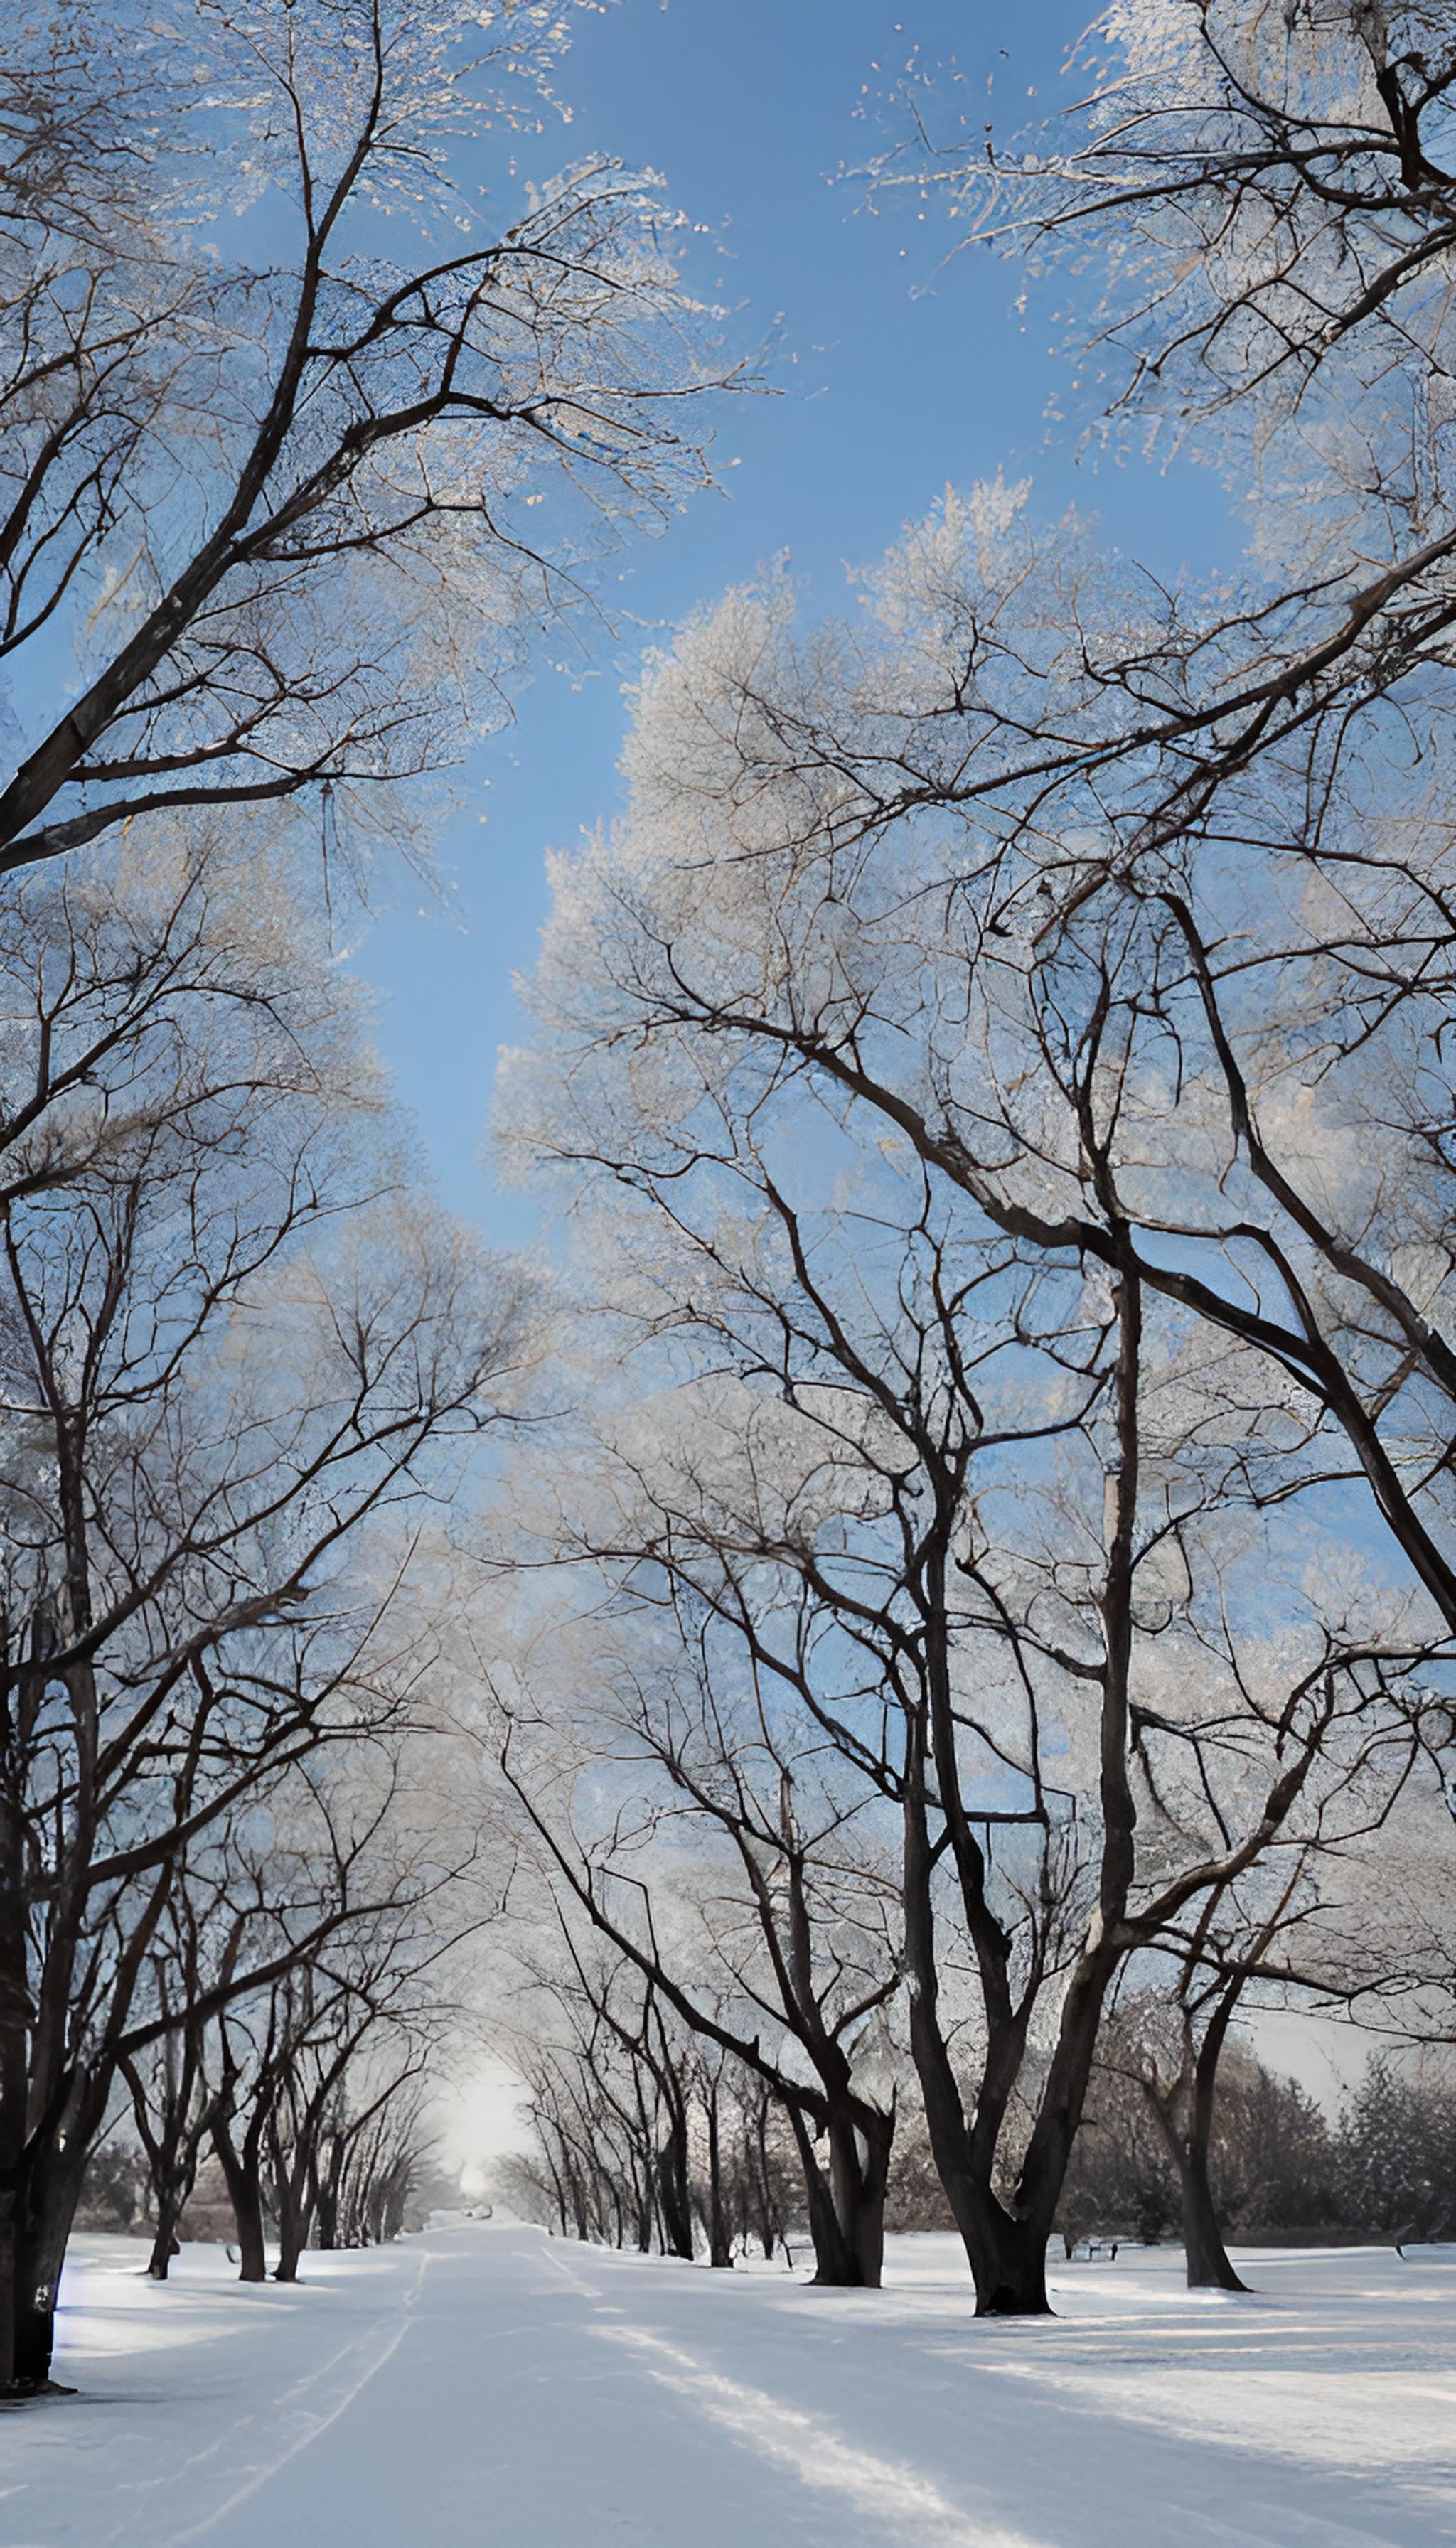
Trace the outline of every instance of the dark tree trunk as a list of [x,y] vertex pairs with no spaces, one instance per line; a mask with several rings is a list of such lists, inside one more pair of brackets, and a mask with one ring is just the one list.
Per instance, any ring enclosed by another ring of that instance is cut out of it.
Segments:
[[1182,2197],[1182,2222],[1188,2288],[1243,2292],[1247,2290],[1228,2258],[1210,2186],[1207,2147],[1191,2142],[1181,2155],[1179,2171]]
[[977,2316],[1048,2316],[1046,2265],[1049,2224],[1041,2219],[1043,2205],[1025,2219],[1008,2212],[991,2187],[985,2153],[973,2150],[959,2089],[953,2072],[932,1998],[928,2008],[922,1998],[911,2002],[911,2034],[937,2171],[960,2234],[974,2282]]
[[[1125,1267],[1118,1275],[1117,1448],[1113,1521],[1099,1605],[1103,1638],[1099,1787],[1103,1821],[1096,1915],[1063,1997],[1058,2031],[1011,2205],[996,2190],[1002,2132],[1025,2061],[1036,1996],[1032,1983],[1016,1996],[1012,1942],[989,1893],[987,1855],[961,1796],[945,1583],[957,1500],[948,1481],[925,1554],[925,1705],[909,1712],[902,1792],[904,1950],[910,1992],[911,2041],[936,2167],[961,2235],[975,2282],[977,2315],[1048,2315],[1046,2255],[1089,2081],[1105,2000],[1123,1952],[1120,1940],[1135,1872],[1137,1811],[1128,1772],[1135,1526],[1138,1487],[1138,1390],[1142,1307],[1138,1279]],[[938,2011],[942,1959],[937,1945],[936,1868],[947,1849],[984,2006],[987,2053],[970,2121]],[[945,1826],[932,1842],[932,1798]]]
[[307,2242],[310,2224],[307,2206],[300,2201],[292,2188],[280,2183],[277,2190],[279,2254],[272,2278],[278,2284],[292,2284],[297,2282],[299,2264]]
[[708,2189],[707,2224],[710,2267],[717,2269],[731,2269],[733,2265],[731,2230],[724,2205],[717,2085],[714,2081],[709,2087],[706,2101],[708,2138]]
[[883,2129],[861,2129],[853,2118],[842,2115],[832,2118],[829,2129],[831,2189],[835,2214],[858,2287],[877,2289],[881,2286],[883,2263],[884,2205],[893,2131],[893,2118],[875,2119]]
[[796,2106],[788,2109],[804,2181],[809,2230],[815,2257],[814,2284],[829,2286],[854,2286],[857,2279],[856,2261],[836,2216],[831,2188],[816,2155],[811,2125]]
[[1046,2275],[1047,2234],[1040,2223],[1016,2219],[994,2203],[987,2206],[968,2245],[976,2288],[978,2316],[1042,2316],[1051,2314]]
[[15,2328],[18,2282],[18,2237],[17,2197],[13,2190],[0,2185],[0,2397],[10,2392],[15,2382]]
[[327,2167],[316,2176],[311,2195],[311,2207],[314,2221],[316,2245],[322,2250],[335,2250],[340,2242],[340,2221],[341,2195],[348,2155],[345,2138],[341,2133],[334,2133],[329,2139]]
[[637,2252],[644,2255],[652,2252],[654,2235],[660,2217],[660,2207],[657,2196],[659,2156],[649,2137],[633,2155],[634,2241]]
[[226,2125],[221,2122],[214,2127],[214,2147],[222,2168],[233,2214],[239,2254],[239,2281],[263,2283],[267,2277],[265,2232],[260,2169],[255,2152],[246,2143],[240,2152]]
[[558,2212],[560,2234],[564,2237],[569,2236],[569,2222],[567,2190],[562,2176],[551,2157],[549,2145],[543,2142],[547,2170],[551,2178]]
[[34,2154],[24,2185],[16,2244],[13,2386],[26,2392],[42,2390],[50,2383],[54,2340],[54,2320],[60,2274],[96,2122],[89,2131],[79,2124],[61,2148],[53,2142]]
[[15,2377],[14,2338],[20,2219],[28,2102],[28,2035],[31,2012],[26,1983],[24,1898],[18,1880],[13,1880],[4,1839],[14,1817],[0,1804],[0,2395],[10,2388]]
[[280,2228],[279,2255],[271,2276],[276,2284],[291,2285],[297,2283],[299,2266],[305,2243],[295,2227]]
[[1182,2202],[1182,2220],[1187,2287],[1244,2293],[1245,2286],[1228,2258],[1211,2187],[1210,2164],[1216,2109],[1218,2069],[1229,2026],[1243,1985],[1243,1976],[1236,1974],[1216,2008],[1194,2058],[1192,2019],[1185,2019],[1183,2065],[1179,2078],[1166,2090],[1144,2076],[1143,2092],[1178,2171]]
[[754,2194],[758,2233],[765,2260],[771,2262],[781,2234],[781,2222],[774,2202],[768,2147],[769,2097],[761,2092],[754,2129]]
[[167,2281],[170,2261],[180,2253],[180,2224],[195,2187],[202,2137],[208,2128],[207,2118],[194,2118],[167,2147],[153,2144],[148,2150],[151,2185],[157,2216],[157,2226],[147,2269],[148,2277],[157,2281]]
[[1219,2066],[1227,2038],[1246,1978],[1236,1972],[1223,1993],[1207,2027],[1194,2069],[1191,2127],[1181,2170],[1187,2282],[1190,2288],[1214,2288],[1241,2292],[1246,2290],[1228,2256],[1211,2190],[1210,2165],[1216,2108]]
[[691,2262],[695,2253],[688,2177],[688,2140],[685,2109],[677,2098],[673,2099],[671,2128],[658,2164],[658,2197],[667,2251],[677,2257]]
[[809,2228],[815,2255],[814,2285],[843,2288],[879,2288],[882,2275],[884,2203],[894,2120],[861,2108],[862,2128],[849,2116],[838,2112],[828,2126],[829,2165],[827,2173],[817,2155],[810,2122],[796,2106],[788,2110],[804,2180]]
[[163,2283],[168,2279],[170,2260],[181,2251],[176,2228],[184,2205],[181,2201],[162,2201],[158,2198],[158,2221],[147,2268],[148,2278]]
[[279,2284],[296,2283],[299,2263],[312,2228],[311,2188],[317,2178],[317,2133],[318,2129],[318,2105],[294,2117],[294,2138],[286,2138],[280,2114],[271,2115],[266,2126],[273,2198],[279,2240],[279,2254],[272,2279]]
[[[46,2389],[51,2379],[54,2339],[54,2318],[58,2269],[51,2268],[49,2240],[38,2245],[23,2234],[17,2242],[17,2272],[13,2327],[13,2388],[29,2395]],[[57,2280],[48,2279],[53,2269]]]

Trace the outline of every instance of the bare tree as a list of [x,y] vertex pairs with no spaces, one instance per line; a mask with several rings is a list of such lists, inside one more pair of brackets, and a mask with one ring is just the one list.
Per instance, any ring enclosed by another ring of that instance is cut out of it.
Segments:
[[[682,406],[706,381],[692,346],[701,319],[675,273],[669,217],[654,184],[601,159],[577,164],[503,220],[477,175],[506,182],[511,149],[548,115],[570,16],[443,0],[231,0],[225,6],[60,10],[45,1],[18,26],[0,84],[0,301],[9,350],[0,366],[0,654],[14,657],[20,698],[53,698],[46,671],[63,648],[80,676],[59,716],[46,705],[12,736],[0,800],[0,867],[46,860],[161,808],[316,800],[328,845],[361,846],[392,826],[395,784],[455,763],[476,724],[497,712],[518,629],[554,618],[581,592],[596,526],[625,510],[659,516],[701,474]],[[241,256],[220,223],[244,214]]]
[[546,1961],[535,1952],[523,1958],[532,1988],[530,2021],[514,2037],[510,2056],[519,2069],[540,2156],[541,2183],[562,2234],[670,2254],[690,2261],[695,2253],[691,2173],[691,2040],[629,1961],[576,1942],[567,1923],[560,1923],[561,1955]]
[[178,2246],[178,2228],[206,2152],[225,2090],[207,2061],[206,2026],[191,2014],[204,2004],[221,1975],[210,1967],[205,1941],[211,1905],[199,1901],[197,1886],[184,1880],[175,1881],[153,1937],[146,1996],[156,2014],[167,2021],[165,2032],[140,2054],[121,2053],[117,2064],[131,2098],[134,2125],[145,2158],[156,2224],[147,2271],[153,2280],[165,2281]]
[[[856,1830],[863,1798],[848,1803],[823,1774],[823,1742],[812,1725],[805,1732],[737,1673],[720,1640],[700,1633],[653,1653],[600,1649],[573,1729],[547,1639],[494,1686],[507,1717],[503,1773],[568,1898],[642,1975],[652,1994],[701,2039],[695,2067],[711,2142],[719,2064],[754,2076],[787,2117],[799,2151],[820,2282],[877,2285],[881,2275],[884,2192],[894,2127],[894,2103],[865,2078],[859,2054],[867,2027],[900,1986],[888,1922],[889,1879]],[[656,1563],[657,1533],[635,1552],[646,1571]],[[698,1863],[672,1844],[694,1829]],[[685,1606],[695,1589],[679,1577]],[[827,2169],[815,2146],[827,2138]]]
[[294,2283],[306,2245],[361,2245],[395,2234],[417,2153],[418,2084],[424,2072],[433,2013],[409,2007],[410,1973],[398,1970],[396,1941],[375,1938],[367,1947],[299,1961],[274,1988],[266,2064],[260,2064],[253,2091],[262,2110],[265,2199],[278,2225],[279,2251],[273,2279]]
[[1129,380],[1117,386],[1118,404],[1182,422],[1260,402],[1288,409],[1332,378],[1343,396],[1419,350],[1438,365],[1451,319],[1427,285],[1456,242],[1456,176],[1451,173],[1456,48],[1439,8],[1414,0],[1375,9],[1323,0],[1275,13],[1252,0],[1138,0],[1073,53],[1077,101],[1059,129],[995,139],[956,134],[943,116],[933,68],[901,95],[912,112],[873,168],[878,184],[936,190],[953,205],[967,238],[993,236],[1053,260],[1066,249],[1103,265],[1102,340],[1128,355]]
[[1175,1987],[1161,1998],[1150,1991],[1131,1993],[1118,2009],[1098,2056],[1101,2065],[1136,2081],[1178,2181],[1188,2287],[1245,2290],[1228,2254],[1211,2174],[1221,2065],[1240,2004],[1275,1953],[1288,1960],[1302,1909],[1307,1866],[1301,1852],[1276,1876],[1272,1895],[1255,1912],[1240,1902],[1236,1884],[1211,1889],[1190,1925],[1175,1970]]
[[[1451,1410],[1445,1055],[1451,1016],[1450,437],[1456,357],[1443,274],[1452,225],[1453,39],[1440,9],[1313,1],[1281,13],[1250,0],[1138,0],[1064,129],[1015,156],[908,136],[897,173],[935,177],[977,224],[1057,262],[1063,251],[1102,264],[1107,285],[1092,324],[1130,363],[1114,404],[1217,450],[1254,504],[1252,552],[1218,594],[1160,594],[1034,542],[1079,655],[1052,642],[1037,669],[1055,668],[1043,716],[1011,668],[1010,623],[1028,624],[1002,560],[983,578],[954,572],[937,593],[940,716],[912,713],[896,733],[839,728],[825,765],[853,774],[842,809],[976,800],[1020,850],[977,923],[1021,939],[1030,997],[1059,997],[1090,949],[1079,924],[1120,911],[1176,1061],[1185,1136],[1167,1142],[1164,1169],[1207,1138],[1219,1185],[1119,1167],[1116,1196],[1132,1231],[1176,1230],[1194,1251],[1180,1268],[1150,1271],[1211,1320],[1262,1343],[1273,1398],[1290,1374],[1334,1462],[1351,1462],[1449,1628],[1456,1611],[1443,1485]],[[936,1108],[925,1130],[989,1189],[979,1129]],[[1110,1229],[1068,1198],[1039,1228],[1105,1250]]]
[[[210,990],[186,963],[161,998],[137,1004],[112,968],[118,935],[142,934],[157,895],[166,921],[194,891],[185,856],[169,883],[161,861],[139,881],[127,923],[100,922],[81,879],[44,888],[30,947],[17,930],[3,986],[10,1110],[0,1316],[0,1529],[4,1550],[0,2185],[4,2192],[7,2376],[31,2386],[47,2378],[55,2285],[81,2173],[122,2058],[141,2056],[182,2015],[137,2003],[183,1856],[319,1749],[382,1737],[411,1711],[424,1655],[401,1597],[410,1573],[407,1510],[425,1482],[458,1473],[517,1351],[511,1290],[424,1211],[379,1207],[327,1252],[327,1219],[390,1165],[347,1132],[369,1124],[334,1074],[348,1042],[318,981],[295,947],[296,990],[260,960],[279,924],[234,910],[229,941],[218,877]],[[188,2011],[200,2024],[241,1987],[239,1970]]]
[[711,2267],[727,2268],[754,2238],[767,2259],[785,2246],[797,2170],[783,2111],[768,2082],[718,2044],[705,2048],[694,2028],[667,2006],[636,1960],[588,1936],[579,1941],[566,1918],[561,1923],[563,1959],[524,1951],[521,1961],[533,1985],[530,2020],[515,2032],[511,2055],[523,2080],[539,2154],[506,2171],[506,2185],[548,2213],[563,2234],[693,2260],[700,2224]]
[[[871,182],[942,197],[962,240],[992,238],[1021,259],[1023,277],[1076,278],[1070,348],[1090,431],[1161,458],[1185,443],[1218,460],[1253,516],[1248,554],[1209,588],[1170,593],[1153,578],[1101,576],[1103,610],[1064,584],[1058,617],[1075,644],[1018,657],[994,605],[959,614],[957,653],[974,672],[937,742],[923,729],[871,765],[882,800],[925,804],[946,790],[1008,820],[1012,801],[1048,844],[1080,790],[1117,867],[1182,853],[1191,832],[1219,846],[1236,836],[1224,800],[1266,756],[1360,757],[1348,720],[1414,706],[1449,667],[1453,336],[1441,276],[1451,241],[1452,42],[1442,11],[1417,0],[1366,8],[1357,0],[1133,0],[1073,50],[1067,110],[1032,133],[956,129],[932,70],[912,76]],[[1046,717],[1028,717],[1002,687],[1031,667],[1055,670]],[[1249,842],[1276,856],[1282,833],[1263,826]]]
[[292,2279],[308,2236],[329,2245],[362,2243],[406,2196],[418,2146],[418,2087],[453,2010],[446,1968],[491,1909],[476,1834],[449,1810],[425,1737],[411,1725],[402,1735],[376,1730],[366,1750],[323,1751],[249,1795],[244,1815],[207,1827],[176,1866],[132,2015],[132,2033],[147,2038],[143,2051],[119,2056],[151,2174],[158,2223],[151,2270],[160,2280],[207,2142],[218,2152],[233,2204],[244,2280],[264,2279],[264,2210],[271,2209],[284,2241],[283,2279]]
[[400,2046],[393,2060],[381,2057],[377,2047],[372,2074],[357,2086],[349,2104],[331,2119],[327,2138],[326,2168],[316,2185],[313,2215],[315,2237],[319,2246],[359,2247],[389,2242],[404,2230],[409,2208],[428,2165],[431,2146],[427,2131],[424,2087],[412,2048]]
[[[1273,1550],[1322,1469],[1323,1443],[1267,1398],[1272,1317],[1209,1283],[1144,1231],[1118,1179],[1200,1193],[1208,1083],[1168,1096],[1181,980],[1125,907],[1049,902],[1046,946],[1007,925],[1005,950],[928,824],[854,843],[837,825],[857,779],[805,754],[791,663],[776,653],[772,615],[741,595],[659,671],[632,753],[639,797],[628,831],[566,873],[540,982],[546,1052],[506,1088],[516,1137],[569,1169],[612,1299],[647,1351],[697,1361],[670,1451],[641,1457],[652,1535],[617,1545],[682,1586],[900,1817],[911,2033],[935,2150],[987,2308],[1045,2308],[1045,2252],[1110,1989],[1121,1963],[1273,1855],[1362,1827],[1356,1775],[1383,1754],[1387,1809],[1434,1713],[1417,1672],[1444,1632],[1419,1600],[1377,1578],[1362,1592],[1333,1534],[1323,1544],[1331,1596],[1291,1600],[1285,1653],[1252,1626]],[[941,2009],[950,1927],[975,1975],[978,2078],[968,2100],[949,2047],[966,2012]],[[875,741],[849,640],[809,666]],[[895,609],[954,556],[912,555]],[[934,679],[899,625],[904,687]],[[1142,1221],[1188,1229],[1160,1201]],[[611,1417],[630,1450],[634,1413]]]

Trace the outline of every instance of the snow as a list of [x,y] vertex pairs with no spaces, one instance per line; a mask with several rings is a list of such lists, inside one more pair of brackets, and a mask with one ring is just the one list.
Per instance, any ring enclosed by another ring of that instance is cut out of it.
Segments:
[[513,2225],[445,2227],[364,2255],[309,2256],[300,2289],[237,2286],[222,2249],[187,2248],[166,2288],[145,2282],[139,2243],[94,2237],[79,2241],[63,2286],[61,2373],[81,2394],[5,2411],[0,2437],[0,2540],[6,2548],[1388,2548],[1456,2538],[1456,2264],[1434,2256],[1404,2263],[1389,2250],[1269,2252],[1245,2260],[1252,2296],[1189,2296],[1174,2252],[1137,2250],[1054,2273],[1054,2321],[976,2322],[953,2239],[896,2238],[883,2294],[831,2294],[764,2269],[727,2273],[583,2248]]

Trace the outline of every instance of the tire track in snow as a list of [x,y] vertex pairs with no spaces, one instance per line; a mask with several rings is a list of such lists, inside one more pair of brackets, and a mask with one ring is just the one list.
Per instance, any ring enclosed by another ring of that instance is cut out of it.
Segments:
[[344,2391],[333,2398],[324,2412],[304,2412],[303,2427],[283,2449],[273,2448],[267,2461],[250,2469],[243,2480],[206,2515],[158,2541],[155,2548],[182,2548],[206,2536],[338,2420],[397,2351],[413,2323],[430,2256],[422,2253],[411,2285],[397,2318],[391,2311],[386,2340],[380,2345],[378,2327],[354,2338],[266,2412],[266,2422],[258,2411],[241,2417],[204,2451],[168,2474],[173,2483],[178,2475],[194,2474],[255,2424],[261,2423],[276,2446],[280,2426],[299,2419],[301,2400],[372,2342],[376,2349]]
[[592,2330],[603,2340],[623,2345],[639,2356],[651,2377],[678,2394],[741,2444],[794,2475],[804,2486],[839,2497],[847,2507],[925,2548],[1048,2548],[1025,2532],[986,2526],[970,2517],[910,2464],[888,2460],[848,2441],[831,2422],[709,2369],[687,2353],[636,2326],[602,2326]]

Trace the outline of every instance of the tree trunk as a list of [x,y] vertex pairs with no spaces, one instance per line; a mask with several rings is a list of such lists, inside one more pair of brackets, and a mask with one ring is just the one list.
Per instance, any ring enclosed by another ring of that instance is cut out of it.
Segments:
[[[1050,2224],[1042,2222],[1042,2205],[1027,2219],[1007,2212],[974,2159],[963,2107],[931,1995],[923,1993],[911,2001],[911,2036],[936,2168],[964,2245],[974,2284],[977,2316],[1049,2316],[1045,2262]],[[1043,2202],[1049,2196],[1053,2211],[1061,2180],[1052,2191],[1049,2170]]]
[[12,2189],[0,2185],[0,2397],[10,2392],[15,2384],[15,2329],[18,2287],[18,2237],[17,2197]]
[[1040,2222],[1016,2219],[992,2198],[967,2244],[976,2288],[977,2316],[1040,2316],[1051,2314],[1046,2275],[1047,2233]]
[[657,2190],[667,2252],[679,2258],[692,2262],[694,2250],[691,2205],[688,2188],[688,2146],[685,2109],[677,2100],[673,2101],[671,2128],[659,2160]]
[[1244,1980],[1237,1974],[1222,1997],[1208,2028],[1195,2064],[1190,2128],[1179,2157],[1187,2281],[1189,2288],[1213,2288],[1241,2292],[1246,2290],[1228,2256],[1211,2190],[1210,2167],[1220,2058]]
[[780,2233],[780,2225],[773,2197],[768,2147],[769,2099],[766,2093],[761,2093],[754,2134],[755,2170],[754,2183],[758,2232],[765,2260],[772,2261]]
[[831,2189],[815,2153],[811,2126],[797,2108],[790,2108],[790,2121],[798,2149],[805,2190],[809,2230],[815,2257],[814,2285],[854,2287],[857,2279],[857,2263],[842,2231],[835,2210]]
[[884,2206],[894,2119],[884,2118],[885,2129],[880,2133],[860,2129],[851,2117],[837,2115],[830,2123],[830,2180],[835,2213],[847,2252],[853,2262],[857,2287],[878,2289],[882,2282]]
[[27,2172],[18,2227],[13,2324],[13,2386],[29,2394],[50,2385],[58,2283],[93,2134],[74,2127],[63,2147],[53,2143],[37,2151]]
[[727,2221],[723,2199],[719,2107],[716,2081],[709,2086],[707,2099],[708,2158],[708,2217],[707,2222],[710,2267],[717,2269],[731,2269],[733,2265],[731,2230]]
[[307,2204],[301,2202],[294,2188],[281,2178],[277,2187],[279,2254],[273,2275],[274,2282],[282,2284],[297,2283],[299,2262],[307,2242],[310,2224]]
[[202,2133],[206,2130],[206,2118],[194,2118],[182,2132],[168,2154],[163,2147],[149,2152],[152,2190],[157,2211],[157,2227],[147,2270],[150,2279],[167,2281],[170,2260],[180,2253],[180,2223],[196,2184]]
[[335,2132],[330,2138],[327,2168],[316,2174],[311,2203],[315,2227],[315,2240],[318,2248],[331,2251],[339,2247],[341,2195],[348,2154],[344,2135]]
[[1207,2144],[1200,2148],[1194,2139],[1180,2154],[1180,2177],[1182,2196],[1182,2222],[1188,2288],[1221,2290],[1245,2293],[1245,2286],[1228,2258],[1210,2186]]
[[181,2202],[171,2200],[163,2201],[159,2195],[157,2227],[147,2267],[148,2278],[164,2283],[168,2278],[170,2259],[181,2251],[177,2234],[177,2226],[183,2206]]
[[[12,2389],[18,2376],[15,2351],[16,2327],[20,2287],[25,2105],[23,2080],[19,2094],[7,2099],[3,2071],[3,2047],[0,2047],[0,2396]],[[19,2132],[13,2128],[18,2117]]]
[[213,2142],[224,2176],[233,2214],[239,2251],[239,2281],[262,2284],[266,2279],[266,2248],[260,2172],[254,2155],[239,2153],[226,2125],[221,2122],[214,2126]]
[[291,2285],[297,2283],[299,2265],[304,2248],[305,2240],[297,2224],[280,2225],[279,2255],[271,2278],[278,2284]]
[[27,2131],[29,2030],[34,2013],[29,1990],[26,1919],[24,1825],[9,1796],[0,1797],[0,2395],[10,2388],[15,2377],[14,2344],[21,2194]]
[[852,2118],[837,2113],[828,2128],[830,2145],[828,2174],[819,2162],[809,2120],[794,2106],[788,2111],[803,2173],[810,2233],[815,2255],[814,2285],[833,2288],[879,2288],[882,2274],[884,2199],[893,2130],[893,2119],[864,2114],[868,2129],[859,2132]]
[[1142,2076],[1143,2094],[1179,2175],[1187,2287],[1241,2292],[1247,2291],[1228,2258],[1211,2190],[1210,2169],[1219,2063],[1245,1976],[1237,1973],[1220,2000],[1195,2056],[1192,2018],[1185,2015],[1182,2061],[1178,2078],[1166,2089],[1154,2077]]

